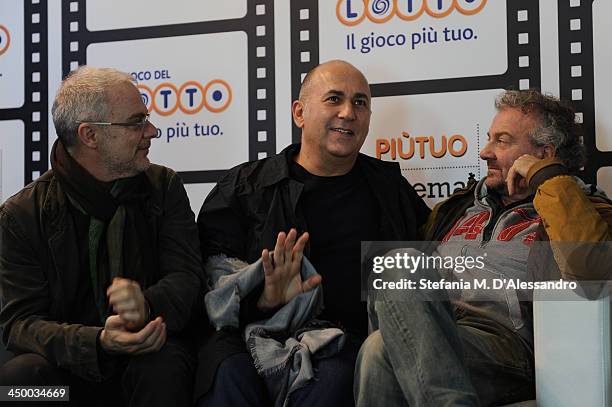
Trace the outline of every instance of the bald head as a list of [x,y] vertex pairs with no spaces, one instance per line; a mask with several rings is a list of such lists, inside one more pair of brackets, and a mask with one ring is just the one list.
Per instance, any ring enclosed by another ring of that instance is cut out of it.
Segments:
[[304,101],[307,99],[312,89],[313,82],[315,82],[318,76],[329,74],[329,71],[334,71],[339,70],[357,74],[367,86],[369,91],[369,85],[363,73],[351,64],[342,60],[331,60],[318,65],[309,71],[304,78],[299,93],[299,100]]
[[310,173],[321,176],[331,176],[345,174],[352,168],[368,133],[371,111],[370,107],[371,97],[368,82],[362,73],[348,62],[334,60],[321,64],[308,73],[303,82],[298,100],[293,102],[292,111],[294,122],[302,131],[301,137],[302,145],[296,161]]

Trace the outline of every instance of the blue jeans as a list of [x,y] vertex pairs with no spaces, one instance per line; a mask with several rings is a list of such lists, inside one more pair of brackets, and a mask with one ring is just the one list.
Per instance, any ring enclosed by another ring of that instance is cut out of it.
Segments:
[[[358,407],[379,406],[383,399],[386,406],[471,406],[504,404],[534,398],[535,391],[532,352],[519,336],[496,322],[481,316],[466,314],[458,319],[449,300],[438,298],[433,302],[427,291],[380,290],[369,307],[371,323],[380,328],[370,335],[360,350],[356,366],[354,392]],[[408,277],[393,269],[394,278]]]

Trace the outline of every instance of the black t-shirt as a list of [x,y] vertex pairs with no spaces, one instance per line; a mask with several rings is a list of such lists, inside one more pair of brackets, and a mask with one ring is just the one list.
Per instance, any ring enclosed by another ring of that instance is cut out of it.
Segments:
[[322,284],[324,296],[325,309],[320,318],[341,325],[349,332],[364,338],[367,336],[367,312],[366,303],[361,301],[360,254],[361,241],[378,240],[380,232],[380,210],[376,198],[370,189],[358,165],[345,175],[328,177],[313,176],[297,163],[291,162],[290,171],[293,178],[303,183],[304,187],[299,204],[306,221],[306,230],[310,235],[310,252],[309,259],[323,278]]

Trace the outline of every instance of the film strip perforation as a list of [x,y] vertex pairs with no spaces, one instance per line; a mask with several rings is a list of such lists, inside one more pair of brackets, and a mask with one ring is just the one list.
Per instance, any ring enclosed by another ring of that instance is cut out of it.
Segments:
[[48,169],[46,158],[48,154],[48,142],[41,138],[41,134],[47,134],[48,124],[48,109],[47,105],[48,81],[48,69],[47,56],[48,52],[47,35],[47,3],[34,0],[24,2],[24,82],[25,89],[24,96],[24,103],[21,118],[25,125],[24,150],[25,154],[24,161],[24,180],[26,184],[37,178]]
[[249,11],[251,24],[249,28],[249,41],[253,43],[249,48],[249,54],[254,52],[254,56],[249,56],[249,63],[254,63],[249,68],[249,105],[253,107],[249,112],[250,122],[253,123],[249,143],[249,160],[261,159],[273,155],[276,150],[275,90],[274,85],[275,70],[274,31],[274,0],[257,0],[249,2]]
[[503,88],[508,89],[540,89],[541,85],[540,58],[539,1],[518,0],[518,1],[507,1],[508,63],[508,69],[506,73],[507,83]]
[[[319,19],[318,4],[316,0],[307,0],[309,1],[291,2],[290,14],[291,18],[291,54],[292,100],[297,100],[299,96],[299,92],[303,79],[309,71],[319,64]],[[300,142],[301,131],[294,123],[292,126],[292,142]]]
[[[583,142],[585,146],[588,159],[580,175],[588,183],[596,183],[597,170],[602,166],[612,164],[612,156],[599,151],[596,146],[595,118],[594,77],[593,50],[593,23],[592,6],[593,0],[560,0],[559,5],[558,19],[559,35],[559,63],[560,95],[562,99],[570,100],[576,109],[576,122],[581,124],[583,131]],[[591,27],[591,30],[585,30],[584,27]]]
[[62,68],[63,76],[76,69],[81,65],[85,63],[85,51],[88,44],[83,41],[82,34],[86,31],[85,22],[85,0],[71,0],[62,2],[62,52],[63,56],[62,61]]
[[[519,9],[516,15],[517,16],[516,23],[519,27],[520,30],[526,24],[522,24],[529,21],[529,10]],[[518,60],[518,64],[519,70],[522,74],[521,76],[525,75],[524,72],[529,66],[529,55],[519,55]],[[518,45],[524,45],[529,44],[529,32],[519,32],[518,37]],[[519,89],[528,89],[530,86],[530,82],[528,78],[519,79]],[[523,54],[527,54],[526,52]]]
[[[249,119],[248,152],[248,159],[253,160],[274,154],[276,147],[275,123],[276,119],[275,105],[274,24],[274,0],[248,0],[246,17],[162,25],[158,26],[137,27],[90,31],[87,26],[86,0],[75,0],[62,2],[62,33],[63,37],[62,60],[62,68],[64,76],[79,66],[87,63],[86,49],[89,45],[102,43],[133,40],[150,39],[242,31],[248,35],[248,115]],[[225,173],[225,169],[210,170],[178,171],[185,183],[204,183],[215,182]]]

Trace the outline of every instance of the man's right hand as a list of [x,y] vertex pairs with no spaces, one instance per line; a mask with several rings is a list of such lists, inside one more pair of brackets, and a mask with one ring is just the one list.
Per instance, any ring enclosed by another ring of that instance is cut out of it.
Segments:
[[142,329],[136,332],[132,332],[127,329],[127,321],[123,320],[119,315],[112,315],[106,319],[105,325],[100,335],[100,344],[105,351],[110,354],[128,354],[135,355],[159,351],[166,341],[166,326],[161,317],[159,317],[145,325]]
[[322,277],[318,274],[312,276],[305,281],[302,281],[300,273],[304,249],[309,237],[308,233],[303,233],[296,242],[297,232],[295,229],[291,229],[288,234],[281,232],[278,235],[277,240],[272,259],[268,250],[264,249],[262,252],[262,258],[265,277],[264,291],[260,297],[257,304],[260,309],[271,309],[285,304],[298,295],[304,292],[311,290],[321,283]]

